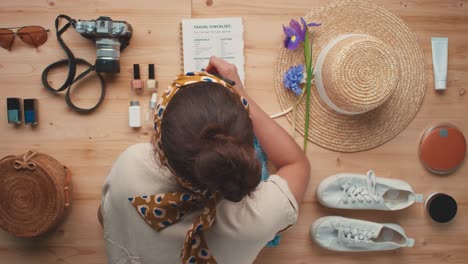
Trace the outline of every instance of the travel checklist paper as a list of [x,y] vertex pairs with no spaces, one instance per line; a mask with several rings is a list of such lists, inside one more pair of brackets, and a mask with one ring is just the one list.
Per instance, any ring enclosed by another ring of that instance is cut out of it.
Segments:
[[211,56],[216,56],[231,63],[235,64],[242,82],[244,82],[244,58],[243,51],[244,47],[243,34],[243,25],[241,16],[236,18],[195,19],[182,19],[183,50],[184,72],[199,71],[207,66]]

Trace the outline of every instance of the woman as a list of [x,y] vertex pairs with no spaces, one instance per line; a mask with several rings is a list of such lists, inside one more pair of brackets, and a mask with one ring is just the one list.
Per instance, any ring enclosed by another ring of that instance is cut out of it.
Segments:
[[[302,200],[308,185],[310,166],[307,158],[292,138],[250,99],[242,86],[235,66],[213,56],[207,68],[208,72],[215,72],[236,82],[234,88],[217,77],[203,73],[181,75],[173,82],[172,87],[164,96],[155,117],[155,134],[153,144],[139,144],[131,146],[121,154],[113,166],[104,185],[101,204],[107,253],[111,263],[252,263],[261,249],[278,233],[293,225],[297,221],[298,205]],[[278,171],[266,181],[261,181],[260,166],[256,158],[253,143],[254,133],[258,139],[269,159]]]

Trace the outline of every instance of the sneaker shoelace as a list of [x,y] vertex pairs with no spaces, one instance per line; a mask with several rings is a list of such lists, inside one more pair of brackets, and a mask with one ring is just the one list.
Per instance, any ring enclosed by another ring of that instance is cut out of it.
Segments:
[[347,182],[341,187],[344,189],[343,196],[343,201],[346,205],[350,199],[353,204],[357,201],[361,203],[365,201],[369,203],[380,203],[382,198],[378,196],[375,191],[376,183],[376,177],[374,171],[368,171],[367,174],[366,187],[359,186],[351,183]]
[[355,227],[351,227],[342,225],[339,225],[338,230],[338,241],[346,242],[347,243],[361,244],[372,243],[371,239],[375,236],[374,232],[365,230],[366,229],[360,229]]

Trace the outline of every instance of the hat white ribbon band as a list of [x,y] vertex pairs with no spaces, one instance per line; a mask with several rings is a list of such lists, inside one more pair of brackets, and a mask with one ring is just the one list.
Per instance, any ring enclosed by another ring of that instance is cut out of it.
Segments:
[[327,44],[320,52],[316,62],[315,71],[315,85],[319,95],[324,102],[331,108],[337,112],[342,114],[349,115],[355,115],[365,113],[363,112],[351,112],[343,109],[337,106],[328,96],[323,85],[322,77],[321,75],[323,63],[327,55],[334,46],[341,41],[348,38],[357,36],[366,37],[369,35],[361,34],[345,34],[337,37]]

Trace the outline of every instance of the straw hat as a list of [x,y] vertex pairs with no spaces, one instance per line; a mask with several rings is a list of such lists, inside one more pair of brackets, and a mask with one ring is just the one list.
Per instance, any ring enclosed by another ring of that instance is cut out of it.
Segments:
[[[345,0],[335,2],[311,12],[305,16],[305,21],[322,23],[321,27],[313,27],[313,58],[315,81],[311,88],[309,140],[318,145],[331,150],[343,152],[353,152],[367,150],[385,143],[400,133],[414,117],[422,103],[425,91],[425,64],[424,55],[415,36],[403,20],[381,6],[363,0]],[[290,107],[297,98],[291,91],[285,89],[283,83],[284,73],[292,66],[304,63],[302,47],[294,51],[288,50],[282,47],[276,60],[274,85],[282,110]],[[300,133],[304,134],[305,103],[301,103],[298,107],[296,126]],[[290,122],[293,115],[288,113],[287,117]]]

